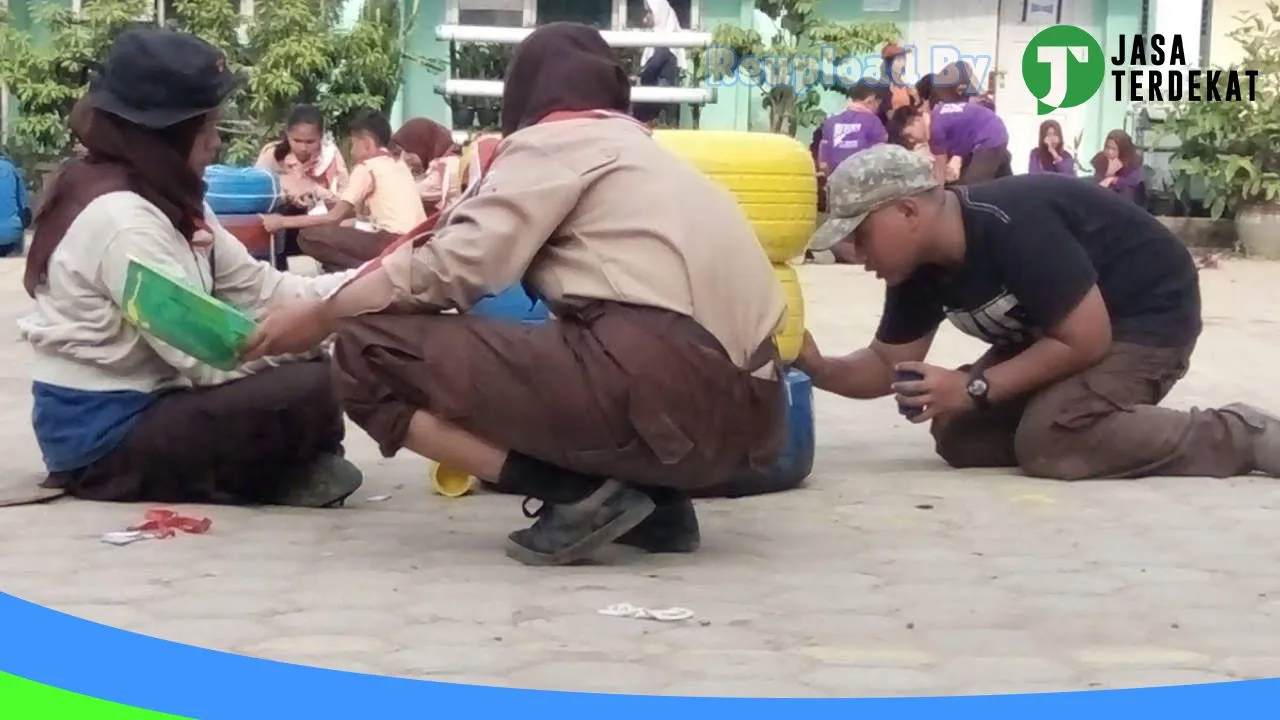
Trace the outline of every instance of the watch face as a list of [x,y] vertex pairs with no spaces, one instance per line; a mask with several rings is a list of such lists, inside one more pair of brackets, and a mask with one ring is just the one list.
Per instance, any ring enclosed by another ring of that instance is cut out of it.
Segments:
[[985,396],[988,391],[988,383],[983,378],[976,378],[971,379],[967,387],[967,392],[973,396]]

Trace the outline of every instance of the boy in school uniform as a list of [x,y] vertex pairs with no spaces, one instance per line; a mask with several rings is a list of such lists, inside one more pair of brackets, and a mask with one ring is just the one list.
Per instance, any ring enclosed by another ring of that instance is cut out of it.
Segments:
[[[299,229],[299,248],[329,270],[355,268],[376,257],[392,242],[426,220],[426,215],[412,171],[399,157],[388,149],[393,131],[386,117],[377,112],[366,112],[357,116],[350,124],[351,152],[356,164],[351,172],[347,187],[327,214],[310,216],[266,215],[263,219],[266,230],[271,233],[281,229]],[[373,229],[365,229],[352,222],[358,216],[364,216]]]

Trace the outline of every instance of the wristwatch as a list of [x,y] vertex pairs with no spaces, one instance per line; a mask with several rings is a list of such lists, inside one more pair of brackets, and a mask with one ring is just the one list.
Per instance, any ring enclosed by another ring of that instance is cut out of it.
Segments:
[[973,400],[978,409],[986,409],[990,407],[990,403],[988,398],[989,384],[984,374],[979,371],[970,378],[966,387],[966,392]]

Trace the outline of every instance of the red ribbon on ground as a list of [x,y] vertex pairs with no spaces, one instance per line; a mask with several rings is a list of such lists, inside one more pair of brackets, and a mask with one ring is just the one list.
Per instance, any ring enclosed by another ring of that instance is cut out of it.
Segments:
[[139,531],[151,533],[158,539],[173,537],[179,531],[191,534],[203,534],[209,531],[212,525],[210,518],[197,518],[185,516],[169,509],[154,508],[146,511],[143,523],[129,528],[130,531]]

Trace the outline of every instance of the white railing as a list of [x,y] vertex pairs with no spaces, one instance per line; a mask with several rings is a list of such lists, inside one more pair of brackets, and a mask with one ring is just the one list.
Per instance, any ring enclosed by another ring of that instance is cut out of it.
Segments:
[[[716,102],[716,88],[700,88],[648,86],[634,86],[631,90],[631,100],[636,103],[658,103],[703,104]],[[494,80],[450,79],[436,85],[435,93],[450,97],[457,96],[470,97],[501,98],[503,93],[503,82]]]
[[[704,48],[711,44],[712,36],[710,32],[690,31],[680,31],[676,32],[641,30],[604,30],[600,33],[611,48],[657,47],[680,48]],[[437,40],[467,43],[491,43],[512,45],[521,43],[535,28],[525,28],[459,25],[441,25],[436,28]]]
[[[670,48],[704,48],[710,45],[713,36],[708,31],[601,30],[601,36],[611,48],[665,47]],[[507,45],[518,45],[535,30],[531,27],[508,27],[444,24],[436,27],[436,39],[443,41],[461,43],[487,43]],[[644,86],[638,86],[631,89],[631,100],[635,103],[649,103],[702,105],[715,102],[716,92],[715,88]],[[470,97],[501,98],[503,90],[503,81],[457,78],[444,81],[435,87],[435,93],[448,97]]]

